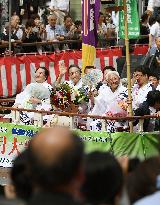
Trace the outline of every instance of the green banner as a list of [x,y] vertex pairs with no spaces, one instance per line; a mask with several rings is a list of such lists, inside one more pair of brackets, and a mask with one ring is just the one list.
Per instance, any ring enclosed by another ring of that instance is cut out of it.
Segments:
[[[135,38],[139,37],[140,33],[140,25],[139,21],[140,21],[138,13],[137,4],[137,0],[126,0],[127,10],[128,29],[128,38],[131,39],[137,39]],[[126,38],[125,37],[125,32],[124,28],[125,30],[124,23],[124,11],[120,11],[119,14],[119,37],[122,39]],[[123,0],[120,0],[120,6],[123,6]]]
[[[114,156],[123,156],[125,155],[131,157],[137,157],[141,159],[147,158],[151,156],[158,155],[160,154],[160,140],[159,133],[114,133],[100,132],[82,131],[76,130],[85,144],[85,148],[86,152],[89,152],[97,150],[103,151],[107,151],[111,152]],[[0,166],[7,167],[11,167],[14,159],[21,151],[27,147],[29,142],[34,135],[38,132],[40,128],[32,126],[18,125],[7,123],[0,123]]]
[[17,125],[9,123],[0,123],[0,166],[7,167],[11,167],[13,162],[13,160],[21,151],[27,147],[29,142],[34,135],[34,134],[40,129],[33,126]]

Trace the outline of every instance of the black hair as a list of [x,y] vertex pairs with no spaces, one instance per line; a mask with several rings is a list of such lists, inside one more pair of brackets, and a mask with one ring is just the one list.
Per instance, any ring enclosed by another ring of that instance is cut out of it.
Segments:
[[11,177],[14,187],[15,187],[16,195],[20,198],[27,201],[31,196],[32,194],[32,185],[29,165],[28,160],[28,150],[26,149],[15,158],[12,169],[11,170]]
[[103,70],[103,75],[105,71],[106,70],[116,71],[116,69],[112,66],[105,66]]
[[113,155],[112,154],[103,152],[95,151],[96,152],[89,153],[86,157],[86,163],[85,174],[86,179],[82,187],[82,195],[83,193],[87,204],[114,204],[116,196],[121,193],[123,185],[123,174],[122,169],[120,165]]
[[158,189],[157,185],[159,185],[157,182],[157,176],[159,176],[160,170],[160,157],[158,156],[156,157],[152,157],[147,159],[139,164],[135,169],[135,170],[127,175],[127,179],[126,182],[128,195],[130,200],[130,204],[135,204],[133,203],[140,199],[141,199],[146,196],[150,195],[156,192]]
[[25,26],[26,28],[30,27],[34,27],[35,25],[35,23],[33,19],[29,19],[26,23]]
[[141,162],[139,158],[131,158],[133,159],[129,159],[128,166],[128,173],[134,171],[136,168],[140,163]]
[[148,75],[147,76],[149,75],[149,71],[148,68],[142,65],[140,65],[136,68],[135,68],[134,72],[140,72],[144,75]]
[[39,67],[36,71],[41,68],[42,69],[45,71],[45,76],[47,81],[49,74],[49,70],[45,67],[41,66],[43,67]]
[[145,22],[148,18],[148,16],[149,16],[146,12],[142,14],[141,19],[141,23]]
[[74,23],[77,28],[79,26],[82,25],[82,21],[80,20],[76,20]]
[[65,22],[67,18],[71,18],[71,19],[73,18],[69,15],[65,15],[67,16],[64,16],[64,20]]
[[95,69],[95,67],[93,66],[86,66],[84,70],[85,73],[86,69]]
[[152,26],[156,21],[156,17],[152,15],[151,15],[149,19],[149,25]]
[[69,66],[68,71],[72,68],[74,67],[78,68],[79,72],[81,73],[82,72],[80,67],[78,65],[74,64],[73,64]]
[[69,149],[66,150],[58,156],[56,160],[52,161],[47,164],[43,161],[40,158],[33,150],[32,148],[32,144],[30,144],[29,149],[29,156],[31,168],[32,178],[33,184],[41,190],[43,190],[51,192],[56,191],[59,187],[64,186],[70,183],[71,181],[75,176],[77,174],[83,160],[84,150],[83,142],[82,141],[76,132],[71,131],[70,138],[71,136],[72,144]]
[[31,19],[35,20],[37,17],[40,21],[40,16],[37,14],[32,14],[31,17]]
[[160,91],[158,90],[152,90],[154,91],[149,91],[147,95],[147,101],[149,106],[154,106],[156,102],[157,103],[160,103]]
[[154,77],[158,80],[159,80],[159,76],[158,73],[157,73],[153,72],[155,73],[150,73],[149,76],[153,76]]

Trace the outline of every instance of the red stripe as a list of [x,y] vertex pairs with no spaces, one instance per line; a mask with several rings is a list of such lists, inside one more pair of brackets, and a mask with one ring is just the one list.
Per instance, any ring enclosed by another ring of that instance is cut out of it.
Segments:
[[9,97],[12,96],[12,80],[13,80],[15,79],[12,79],[11,70],[11,64],[13,64],[13,58],[11,57],[5,57],[4,61],[6,70],[6,78],[7,82],[8,94]]
[[14,64],[16,64],[16,68],[17,82],[17,87],[16,92],[18,93],[22,91],[22,83],[20,71],[20,64],[18,56],[17,58],[17,62]]

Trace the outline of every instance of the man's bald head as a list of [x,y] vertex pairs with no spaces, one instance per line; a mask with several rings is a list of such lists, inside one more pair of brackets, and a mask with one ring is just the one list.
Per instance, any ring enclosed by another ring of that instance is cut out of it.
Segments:
[[56,127],[48,129],[44,129],[37,134],[33,139],[30,144],[29,148],[31,167],[31,173],[33,173],[33,183],[37,186],[42,189],[52,189],[52,191],[59,186],[63,186],[69,183],[76,174],[81,165],[83,157],[83,144],[81,140],[75,132],[71,131],[67,128],[63,127]]
[[55,127],[53,128],[48,129],[44,129],[35,136],[31,143],[32,149],[33,154],[35,155],[37,159],[41,160],[42,163],[47,165],[57,160],[58,160],[63,153],[71,148],[72,148],[73,144],[72,135],[71,137],[71,132],[68,128],[62,127]]

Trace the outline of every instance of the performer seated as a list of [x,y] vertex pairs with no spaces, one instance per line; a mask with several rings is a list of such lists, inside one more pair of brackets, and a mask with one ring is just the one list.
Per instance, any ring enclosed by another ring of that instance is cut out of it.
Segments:
[[[52,86],[46,82],[49,75],[49,71],[44,67],[40,67],[36,70],[35,77],[35,82],[28,85],[27,86],[20,94],[17,94],[13,107],[18,108],[34,109],[39,110],[44,110],[48,111],[51,109],[50,100],[50,92],[52,88]],[[28,113],[22,112],[20,116],[21,121],[25,124],[31,124],[31,123],[34,113]]]
[[[77,89],[82,88],[82,83],[81,72],[81,68],[77,65],[74,64],[70,65],[68,69],[69,75],[69,81],[66,82],[71,86],[73,86],[77,88]],[[56,85],[58,85],[62,82],[64,77],[67,72],[67,69],[64,63],[62,62],[60,62],[59,69],[59,75],[56,82]]]
[[[97,115],[102,116],[102,115],[114,117],[123,117],[127,115],[127,101],[128,95],[127,88],[121,85],[120,81],[120,77],[117,71],[109,71],[107,75],[106,74],[106,78],[108,85],[107,85],[101,89],[99,94],[95,99],[95,104],[90,114],[93,115]],[[124,127],[126,124],[126,122],[122,121],[123,122],[107,121],[107,131],[112,132],[118,131],[117,130],[117,128],[120,127]],[[93,130],[97,130],[101,129],[99,125],[99,121],[96,120],[90,123],[88,128]],[[98,124],[98,129],[97,126],[97,122]]]

